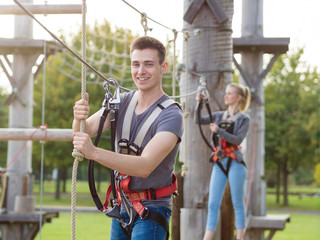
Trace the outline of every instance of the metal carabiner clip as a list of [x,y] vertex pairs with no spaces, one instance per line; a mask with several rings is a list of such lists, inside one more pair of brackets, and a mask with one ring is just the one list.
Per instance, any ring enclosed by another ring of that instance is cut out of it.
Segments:
[[200,83],[199,87],[198,85],[198,90],[200,93],[202,100],[207,101],[209,100],[210,96],[210,95],[207,89],[206,84],[206,78],[205,76],[201,76],[199,81]]
[[109,109],[119,109],[120,101],[120,90],[119,85],[115,79],[110,78],[110,79],[107,80],[114,85],[115,89],[114,93],[108,103],[109,105]]

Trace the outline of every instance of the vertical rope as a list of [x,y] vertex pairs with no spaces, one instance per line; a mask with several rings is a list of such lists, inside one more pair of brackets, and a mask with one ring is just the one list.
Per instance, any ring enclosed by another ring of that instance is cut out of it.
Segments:
[[185,177],[187,170],[188,172],[187,159],[187,132],[188,134],[187,127],[187,119],[189,116],[188,108],[188,104],[187,100],[188,96],[187,91],[188,93],[188,85],[189,71],[188,54],[189,50],[188,47],[188,43],[189,37],[190,37],[188,32],[185,33],[185,37],[184,39],[186,43],[186,68],[185,73],[186,75],[185,92],[186,93],[184,110],[185,110],[184,115],[184,127],[185,131],[184,138],[184,163],[182,166],[182,171],[181,176]]
[[173,64],[172,77],[172,96],[176,96],[176,78],[175,74],[176,75],[175,71],[176,59],[176,43],[177,35],[178,33],[176,29],[171,30],[173,31],[174,35],[174,39],[172,40],[173,42],[173,62],[172,66]]
[[[45,141],[40,141],[41,145],[41,158],[40,177],[40,209],[39,228],[39,239],[41,240],[42,238],[42,219],[43,199],[43,181],[44,161],[44,145]],[[43,52],[44,56],[43,63],[43,77],[42,96],[42,127],[44,126],[45,118],[45,92],[46,72],[46,56],[47,58],[46,49],[46,41],[44,41],[44,47]],[[42,128],[41,128],[42,130],[44,129]]]
[[[77,171],[79,162],[83,160],[84,156],[83,155],[79,150],[75,149],[74,150],[71,156],[75,157],[73,165],[72,175],[71,198],[71,239],[74,240],[76,239],[76,235],[75,233],[76,227],[75,225],[76,221],[75,217],[76,209],[76,187]],[[85,62],[86,60],[86,14],[87,10],[86,5],[86,0],[82,0],[82,37],[81,41],[82,45],[82,58]],[[86,89],[86,67],[82,62],[81,87],[81,95],[82,99],[85,99]],[[84,132],[85,124],[85,120],[81,120],[80,125],[80,132]]]

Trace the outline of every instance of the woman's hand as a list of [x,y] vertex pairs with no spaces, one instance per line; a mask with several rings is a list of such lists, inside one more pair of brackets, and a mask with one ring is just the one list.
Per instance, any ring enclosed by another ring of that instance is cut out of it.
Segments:
[[201,95],[199,91],[196,95],[196,101],[200,102],[202,98],[201,99]]
[[211,131],[216,133],[217,132],[219,127],[218,126],[216,123],[210,123],[210,129]]

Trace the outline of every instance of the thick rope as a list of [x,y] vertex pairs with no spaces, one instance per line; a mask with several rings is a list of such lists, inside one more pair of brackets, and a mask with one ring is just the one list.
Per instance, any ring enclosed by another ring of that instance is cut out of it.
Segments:
[[[187,119],[189,116],[187,100],[188,96],[186,94],[185,100],[184,111],[185,109],[184,118],[184,127],[185,131],[184,140],[184,163],[182,166],[182,171],[181,176],[185,177],[187,170],[188,172],[187,160],[187,156],[186,158],[187,152]],[[184,39],[186,43],[186,70],[185,72],[186,76],[185,91],[187,94],[188,88],[188,80],[189,76],[188,63],[188,48],[189,32],[185,33],[185,37]]]
[[[75,159],[74,160],[72,174],[71,198],[71,239],[74,240],[76,239],[76,232],[75,234],[76,228],[75,224],[76,222],[75,216],[76,210],[76,186],[77,174],[78,166],[79,162],[83,160],[84,156],[79,150],[75,149],[74,148],[72,155]],[[87,10],[86,5],[86,0],[82,0],[82,54],[82,58],[85,62],[86,60],[86,14]],[[81,86],[81,95],[82,99],[85,99],[86,89],[86,68],[85,64],[82,63]],[[81,120],[80,123],[80,132],[84,132],[85,124],[85,120]]]

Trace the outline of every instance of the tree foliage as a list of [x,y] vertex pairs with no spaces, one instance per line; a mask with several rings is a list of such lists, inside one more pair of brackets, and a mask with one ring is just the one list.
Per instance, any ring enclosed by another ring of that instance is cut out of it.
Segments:
[[[62,52],[48,58],[46,66],[45,91],[42,88],[44,79],[42,74],[39,74],[34,85],[34,125],[38,126],[42,124],[41,116],[43,111],[45,112],[45,122],[49,128],[71,128],[73,119],[73,107],[75,102],[81,98],[81,63],[77,64],[78,71],[72,71],[73,77],[71,78],[62,72],[66,73],[70,72],[69,65],[64,62]],[[73,163],[73,158],[71,155],[73,147],[71,142],[46,142],[44,147],[45,151],[45,169],[49,174],[53,168],[64,169],[70,169]],[[110,27],[109,23],[106,22],[99,26],[94,26],[93,28],[87,27],[87,44],[95,44],[99,45],[103,44],[102,36],[106,34],[110,36],[117,34],[117,38],[126,32],[122,29],[117,29],[113,32]],[[102,85],[102,79],[100,85],[87,84],[86,89],[90,97],[90,110],[91,114],[101,108],[101,104],[104,99],[105,91]],[[34,143],[33,148],[33,166],[34,172],[38,172],[40,165],[41,150],[40,143]],[[81,44],[80,42],[81,36],[80,30],[72,39],[69,46],[77,52],[80,52]],[[101,145],[105,148],[109,148],[110,143],[106,144],[109,133],[101,139]],[[112,46],[108,43],[104,45],[106,51],[111,51]],[[79,178],[84,177],[86,170],[82,171],[80,168]],[[45,109],[42,109],[42,99],[44,93],[45,99]],[[88,70],[89,78],[93,72]],[[87,164],[81,164],[85,170]],[[69,53],[70,60],[75,61]],[[95,34],[95,42],[91,43]],[[117,45],[118,49],[125,46]],[[129,38],[133,38],[129,32]],[[99,66],[92,66],[97,69]],[[74,80],[75,76],[79,81]],[[129,55],[129,49],[126,53]],[[99,58],[98,55],[93,57]],[[112,60],[117,62],[117,59]],[[112,73],[115,75],[118,73]]]
[[320,133],[320,128],[318,123],[319,117],[319,74],[316,69],[309,66],[300,59],[303,54],[303,49],[299,49],[289,55],[284,55],[280,56],[269,73],[266,83],[265,90],[266,138],[266,167],[267,174],[280,167],[283,175],[294,173],[296,171],[302,169],[311,171],[319,161],[319,148],[318,141]]

